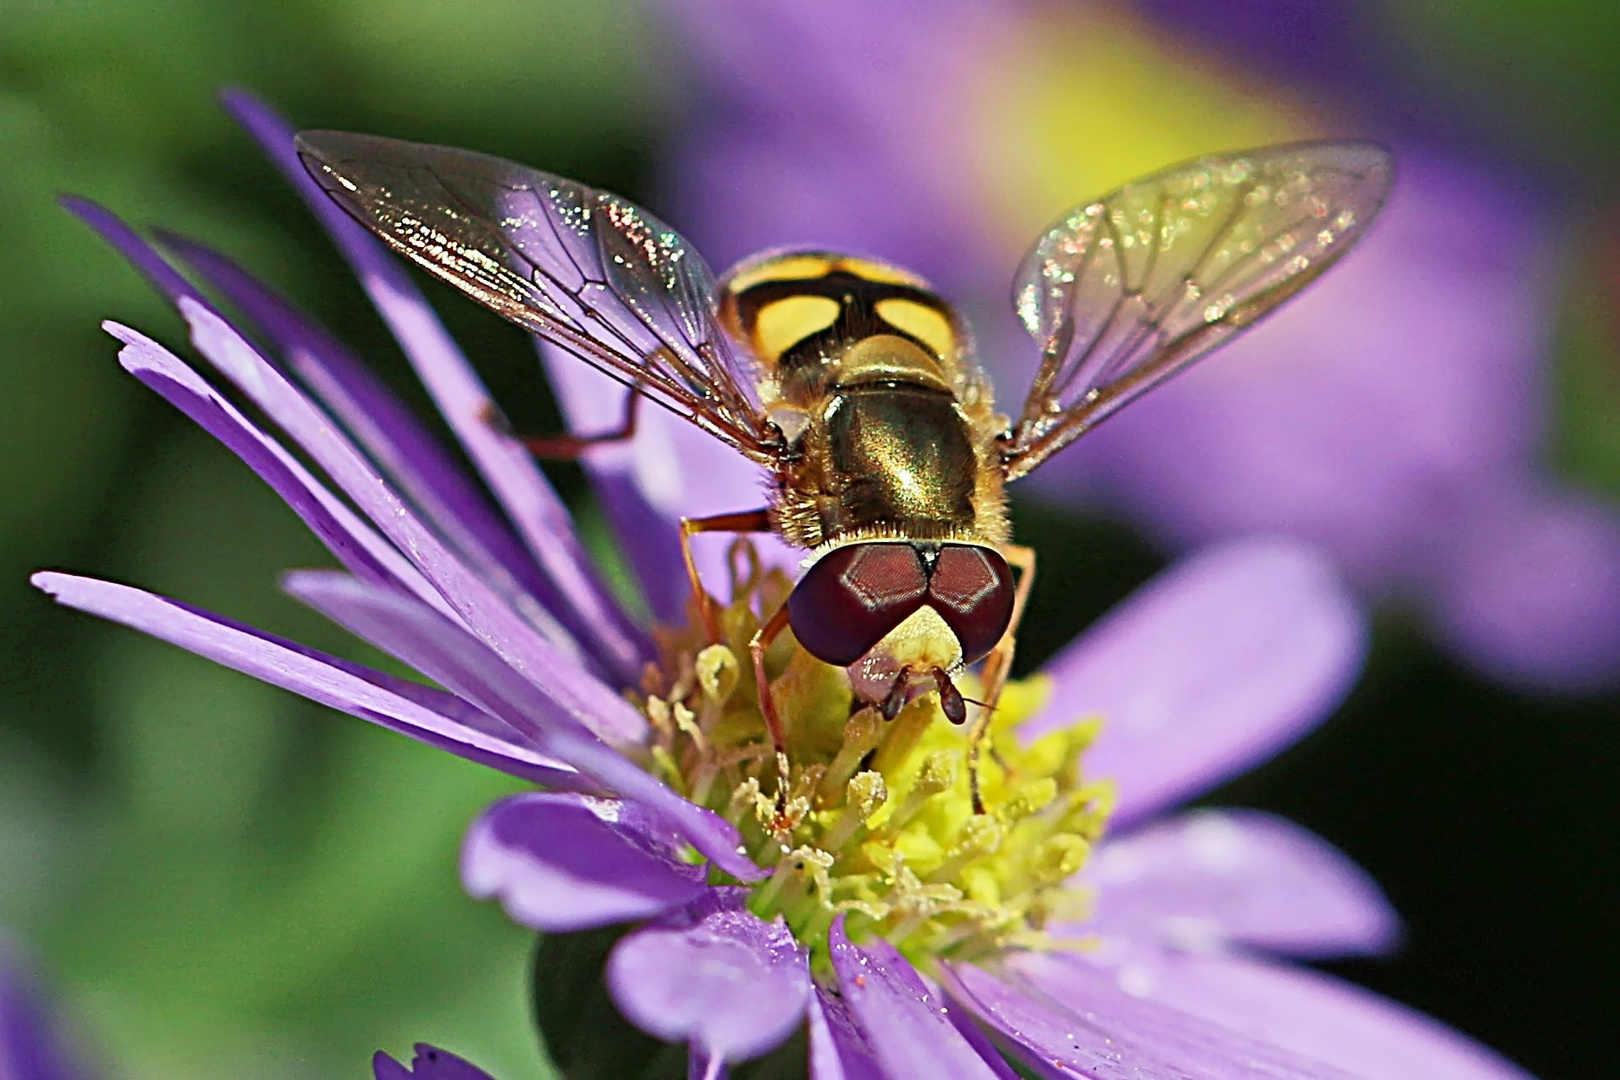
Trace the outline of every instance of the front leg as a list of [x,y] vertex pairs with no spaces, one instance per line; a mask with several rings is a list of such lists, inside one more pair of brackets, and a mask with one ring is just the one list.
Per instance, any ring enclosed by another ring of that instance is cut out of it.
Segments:
[[1036,557],[1033,549],[1023,545],[1004,545],[999,550],[1008,563],[1020,571],[1010,621],[1001,638],[986,658],[982,676],[983,690],[979,709],[969,733],[968,765],[973,809],[975,813],[984,813],[979,771],[980,758],[988,736],[993,714],[1010,673],[1016,644],[1016,632],[1021,622],[1034,579]]

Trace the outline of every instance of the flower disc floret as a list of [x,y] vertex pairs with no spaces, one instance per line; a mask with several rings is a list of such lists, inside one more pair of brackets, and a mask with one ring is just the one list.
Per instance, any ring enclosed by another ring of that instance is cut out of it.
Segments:
[[915,699],[891,721],[854,699],[843,671],[812,658],[785,635],[766,657],[772,692],[784,722],[785,745],[780,755],[770,746],[753,681],[738,677],[760,611],[772,611],[792,587],[781,571],[761,572],[745,546],[738,549],[750,571],[739,577],[721,619],[727,641],[706,645],[700,621],[664,633],[661,662],[647,671],[641,703],[655,733],[646,762],[659,777],[738,827],[747,855],[772,874],[753,886],[748,907],[763,919],[780,915],[814,955],[825,957],[828,931],[839,912],[852,939],[884,938],[914,962],[987,956],[1010,945],[1044,947],[1046,923],[1084,917],[1086,893],[1066,885],[1103,833],[1112,799],[1110,786],[1085,780],[1079,761],[1098,730],[1094,723],[1068,726],[1023,745],[1017,727],[1045,703],[1045,680],[1010,685],[989,725],[988,749],[978,764],[983,813],[973,808],[967,729],[947,722],[935,692]]

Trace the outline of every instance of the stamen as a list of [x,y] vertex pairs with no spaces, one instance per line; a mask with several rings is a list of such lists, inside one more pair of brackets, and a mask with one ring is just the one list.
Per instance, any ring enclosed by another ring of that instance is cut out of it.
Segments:
[[[715,613],[727,636],[712,643],[696,607],[689,626],[659,630],[662,659],[643,681],[642,706],[650,721],[649,768],[694,800],[725,817],[739,830],[745,850],[772,875],[751,888],[750,908],[764,919],[782,915],[795,935],[824,964],[828,927],[840,912],[855,940],[882,936],[924,968],[942,958],[971,959],[1014,943],[1029,948],[1049,947],[1043,928],[1048,919],[1081,917],[1087,901],[1067,884],[1102,833],[1113,799],[1109,786],[1081,780],[1079,756],[1095,735],[1095,726],[1078,726],[1023,745],[1015,735],[1017,724],[1041,706],[1041,683],[1008,684],[995,713],[976,716],[972,728],[989,748],[970,775],[972,743],[963,727],[968,700],[943,668],[931,671],[935,690],[906,701],[916,689],[903,669],[877,706],[854,701],[847,675],[799,650],[788,627],[766,648],[756,634],[780,609],[792,586],[784,574],[763,569],[745,548],[732,554],[740,589]],[[756,648],[755,679],[741,677],[751,642]],[[761,704],[775,704],[778,723],[772,731]]]

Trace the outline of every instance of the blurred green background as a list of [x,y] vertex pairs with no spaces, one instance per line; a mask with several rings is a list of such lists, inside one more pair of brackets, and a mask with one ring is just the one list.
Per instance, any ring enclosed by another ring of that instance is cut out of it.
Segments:
[[[419,1038],[457,1049],[505,1080],[544,1075],[524,1013],[527,936],[459,892],[454,858],[463,825],[506,781],[138,637],[53,608],[25,585],[29,571],[51,565],[131,581],[350,656],[362,651],[274,591],[282,568],[325,563],[324,551],[244,468],[120,372],[97,322],[110,316],[178,344],[178,322],[129,270],[52,202],[58,192],[85,193],[140,224],[158,223],[208,239],[323,316],[419,404],[396,353],[298,204],[214,103],[221,84],[248,85],[303,125],[381,132],[495,152],[657,203],[657,157],[690,106],[662,31],[631,0],[152,2],[6,2],[0,8],[0,693],[0,919],[42,962],[109,1078],[363,1076],[375,1047],[403,1054]],[[1540,701],[1491,688],[1450,665],[1400,623],[1381,624],[1369,673],[1342,713],[1311,741],[1212,799],[1275,808],[1319,830],[1377,875],[1411,925],[1411,944],[1399,959],[1337,969],[1453,1022],[1547,1077],[1612,1077],[1612,1007],[1618,992],[1615,774],[1620,761],[1616,700]],[[1470,121],[1490,153],[1569,185],[1572,211],[1557,375],[1567,390],[1558,441],[1571,471],[1620,492],[1616,302],[1620,294],[1620,205],[1605,206],[1620,168],[1620,26],[1614,4],[1483,0],[1369,8],[1369,27],[1405,65],[1416,93]],[[1025,660],[1038,660],[1157,567],[1157,555],[1126,530],[1027,506],[1019,526],[1049,565],[1073,568],[1062,587],[1049,578],[1028,632]],[[543,426],[551,415],[526,344],[465,303],[440,304],[518,420]],[[561,469],[558,481],[578,500],[578,476]]]

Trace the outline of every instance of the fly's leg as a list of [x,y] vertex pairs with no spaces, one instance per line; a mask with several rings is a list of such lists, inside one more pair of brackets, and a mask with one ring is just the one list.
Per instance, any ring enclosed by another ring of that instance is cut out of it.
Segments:
[[[532,455],[545,460],[571,461],[578,460],[592,447],[628,441],[636,434],[640,408],[644,395],[632,388],[627,396],[622,420],[618,428],[591,435],[527,436],[513,435]],[[504,429],[504,421],[492,415],[491,422]]]
[[750,642],[749,648],[753,664],[760,709],[774,748],[779,756],[786,750],[781,721],[775,705],[764,663],[765,654],[772,643],[789,624],[789,610],[785,602],[770,619],[756,631]]
[[680,525],[680,541],[683,560],[706,632],[711,642],[722,643],[723,634],[713,600],[703,586],[690,545],[690,538],[697,533],[716,532],[749,533],[771,531],[772,527],[768,509],[720,515],[703,518],[682,518]]
[[1001,638],[987,656],[984,664],[982,700],[969,732],[968,764],[973,813],[985,813],[980,782],[980,759],[988,739],[993,714],[1010,672],[1016,644],[1016,636],[1034,580],[1035,554],[1034,549],[1021,545],[1004,545],[999,550],[1008,563],[1019,571],[1010,621]]

